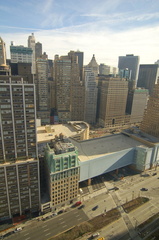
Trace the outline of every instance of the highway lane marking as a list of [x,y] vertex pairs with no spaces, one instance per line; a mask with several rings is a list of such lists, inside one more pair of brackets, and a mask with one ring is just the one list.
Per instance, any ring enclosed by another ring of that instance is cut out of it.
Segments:
[[30,238],[30,237],[26,239],[24,240],[29,240]]
[[29,235],[29,233],[27,233],[23,236],[25,236]]
[[47,236],[51,234],[52,233],[48,233],[44,236]]
[[79,217],[81,215],[76,215],[76,217]]
[[62,222],[59,223],[62,224],[66,222],[64,221]]
[[83,218],[79,218],[76,220],[81,220]]
[[48,227],[47,226],[47,225],[43,225],[42,228]]
[[44,232],[49,230],[51,229],[45,229]]
[[63,228],[68,226],[66,225],[62,226]]

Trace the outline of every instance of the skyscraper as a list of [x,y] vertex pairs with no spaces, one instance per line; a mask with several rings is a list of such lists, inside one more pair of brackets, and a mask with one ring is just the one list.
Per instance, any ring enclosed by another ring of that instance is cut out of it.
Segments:
[[123,124],[125,124],[125,119],[126,105],[128,90],[128,83],[129,82],[124,79],[118,78],[112,78],[98,75],[98,80],[98,122],[102,127],[106,127],[119,126]]
[[42,44],[39,42],[38,41],[35,45],[35,59],[40,58],[41,58],[42,54]]
[[96,119],[97,101],[97,96],[98,92],[96,80],[96,76],[95,75],[90,68],[86,67],[84,69],[84,74],[85,92],[85,98],[84,115],[84,121],[85,121],[90,124],[94,124],[96,123]]
[[145,111],[144,115],[143,120],[140,127],[141,131],[142,131],[153,136],[158,137],[159,137],[159,126],[158,122],[159,116],[159,83],[157,83],[154,87],[154,88],[151,95],[150,96],[148,101],[147,108]]
[[29,47],[25,47],[21,45],[19,46],[14,46],[12,41],[10,48],[11,62],[12,63],[32,63],[33,55],[33,50]]
[[99,66],[95,58],[95,57],[94,53],[93,56],[91,60],[87,66],[88,68],[92,69],[93,73],[94,71],[95,76],[97,76],[99,72]]
[[36,61],[36,72],[37,72],[35,80],[36,86],[37,107],[37,117],[41,119],[41,123],[44,124],[49,124],[50,122],[50,117],[48,92],[48,60],[46,59],[38,58]]
[[127,68],[131,71],[131,80],[135,80],[136,84],[137,82],[138,74],[139,64],[139,60],[140,60],[139,56],[134,56],[133,54],[129,54],[125,56],[119,56],[119,57],[118,65],[119,71]]
[[33,55],[32,60],[32,74],[36,74],[36,64],[35,59],[36,61],[35,54],[35,38],[33,32],[32,35],[28,37],[28,47],[32,49],[33,53],[32,57]]
[[6,50],[5,43],[1,37],[0,38],[0,65],[6,65]]
[[113,75],[115,77],[118,73],[118,68],[103,64],[100,64],[99,67],[99,74],[102,75]]
[[80,74],[80,79],[82,82],[83,72],[83,67],[84,53],[80,51],[76,51],[75,53],[74,51],[75,56],[79,57],[78,58],[78,62]]
[[66,122],[72,120],[84,120],[84,87],[81,81],[80,80],[80,74],[77,55],[75,55],[73,51],[70,51],[67,56],[63,56],[59,57],[58,55],[55,56],[54,65],[54,75],[56,91],[56,106],[59,119],[62,122]]
[[148,95],[149,94],[147,89],[136,88],[129,91],[127,101],[127,106],[126,111],[129,115],[130,113],[130,123],[141,123],[141,122],[143,119],[144,111],[147,105]]
[[157,64],[141,64],[139,70],[139,74],[138,78],[137,87],[144,88],[149,90],[149,94],[152,94],[153,90],[154,87],[157,82],[157,81],[159,74],[159,65]]
[[0,220],[17,216],[30,214],[34,212],[38,212],[40,208],[40,197],[39,174],[39,165],[37,149],[36,126],[36,113],[35,90],[35,85],[24,82],[22,78],[17,76],[13,78],[10,76],[6,76],[4,81],[1,77],[0,86],[0,142],[0,182],[1,186],[0,195],[1,202],[0,209]]

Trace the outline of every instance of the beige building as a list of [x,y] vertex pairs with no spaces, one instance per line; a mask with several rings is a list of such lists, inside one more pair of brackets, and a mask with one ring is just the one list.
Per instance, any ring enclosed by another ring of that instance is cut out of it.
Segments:
[[50,116],[49,101],[48,77],[48,60],[46,59],[40,58],[36,60],[36,76],[35,80],[36,86],[36,91],[37,109],[37,118],[40,118],[43,125],[51,123],[50,122]]
[[0,65],[6,65],[6,50],[5,43],[1,37],[0,38]]
[[40,208],[40,189],[39,165],[37,148],[36,127],[36,113],[35,90],[35,86],[24,81],[20,78],[13,78],[5,75],[5,80],[1,79],[0,86],[0,117],[1,121],[0,128],[0,220],[3,220],[17,216],[26,215],[30,215],[35,212],[39,212]]
[[113,78],[102,76],[99,75],[98,80],[98,90],[99,88],[98,95],[98,124],[104,127],[119,126],[124,124],[128,121],[129,121],[125,115],[127,98],[128,90],[128,83],[125,79],[117,78]]

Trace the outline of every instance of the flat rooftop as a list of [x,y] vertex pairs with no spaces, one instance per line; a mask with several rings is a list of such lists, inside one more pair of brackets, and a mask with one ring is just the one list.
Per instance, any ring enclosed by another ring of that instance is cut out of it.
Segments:
[[82,161],[86,161],[103,156],[109,154],[124,150],[131,148],[138,147],[144,147],[148,148],[149,147],[140,142],[132,138],[121,133],[122,134],[119,134],[111,135],[99,138],[96,138],[80,142],[74,141],[76,140],[71,139],[71,142],[78,148],[79,156],[79,160]]
[[51,130],[51,131],[46,132],[46,128],[45,127],[47,126],[43,126],[37,127],[37,141],[38,143],[50,141],[50,140],[55,138],[55,136],[60,134],[61,133],[65,136],[69,137],[73,136],[78,133],[77,132],[71,125],[67,124],[60,124],[56,125],[49,125],[49,126]]

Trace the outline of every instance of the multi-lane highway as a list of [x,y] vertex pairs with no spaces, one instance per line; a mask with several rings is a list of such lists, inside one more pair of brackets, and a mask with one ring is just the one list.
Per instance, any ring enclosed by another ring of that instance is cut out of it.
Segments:
[[74,209],[70,211],[57,216],[54,216],[53,218],[43,221],[36,221],[38,222],[33,221],[32,224],[26,225],[23,230],[7,237],[4,239],[25,240],[33,240],[37,239],[40,240],[44,240],[49,238],[70,228],[73,226],[85,221],[89,219],[88,218],[86,214],[81,210],[77,209]]

